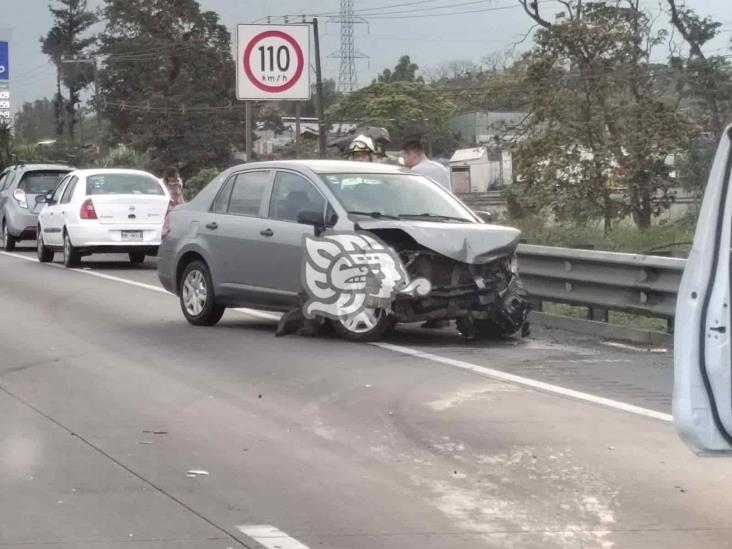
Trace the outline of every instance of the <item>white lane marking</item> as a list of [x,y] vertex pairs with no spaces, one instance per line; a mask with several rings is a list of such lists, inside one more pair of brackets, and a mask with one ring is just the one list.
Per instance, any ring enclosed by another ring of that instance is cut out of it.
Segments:
[[667,422],[673,422],[672,415],[595,395],[574,390],[490,368],[463,361],[440,356],[410,348],[386,343],[372,343],[371,345],[397,353],[427,360],[445,365],[456,367],[488,378],[507,382],[538,390],[571,398]]
[[[161,287],[156,286],[106,274],[91,270],[79,269],[68,269],[67,270],[94,277],[138,287],[152,291],[169,295],[172,295]],[[18,254],[5,252],[0,252],[0,254],[37,263],[39,263],[37,259],[31,256],[26,256]],[[48,263],[48,266],[62,269],[66,269],[63,265],[55,263]]]
[[[106,274],[91,270],[87,270],[83,269],[66,269],[68,270],[95,277],[125,284],[172,296],[168,291],[161,287],[124,278]],[[264,319],[276,321],[280,319],[280,315],[243,308],[232,309],[233,310],[251,316]],[[32,262],[39,263],[35,257],[6,252],[0,252],[0,255],[4,255]],[[63,265],[52,263],[47,264],[52,267],[64,269]]]
[[308,549],[308,547],[295,539],[289,536],[275,527],[268,525],[246,525],[235,527],[240,531],[247,536],[253,539],[263,546],[268,549]]
[[[568,397],[667,422],[673,422],[673,415],[663,413],[622,402],[523,377],[459,360],[444,357],[406,347],[383,343],[372,343],[371,345],[395,352],[470,371],[481,376],[508,382],[543,391]],[[76,272],[142,288],[165,294],[172,295],[162,288],[151,285],[92,271],[72,269]],[[279,315],[243,308],[235,310],[241,313],[269,320],[279,320]],[[36,258],[1,251],[0,254],[33,262],[37,262]],[[48,264],[54,267],[63,268],[60,264]]]
[[271,313],[245,308],[238,308],[233,310],[250,316],[268,320],[279,321],[281,317],[281,314]]
[[644,353],[657,353],[662,354],[668,352],[668,349],[664,348],[647,347],[643,347],[632,345],[611,341],[604,341],[603,344],[610,347],[613,347],[625,350],[629,350]]

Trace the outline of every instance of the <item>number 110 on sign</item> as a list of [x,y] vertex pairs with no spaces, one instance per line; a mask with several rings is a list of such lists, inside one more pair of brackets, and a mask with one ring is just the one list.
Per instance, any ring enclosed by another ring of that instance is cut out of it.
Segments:
[[237,98],[243,100],[301,100],[310,98],[310,55],[309,48],[310,30],[308,25],[239,25],[237,39],[238,58],[237,63]]
[[[275,73],[275,49],[273,45],[266,48],[261,45],[258,49],[261,55],[261,67],[260,69],[264,79],[267,79],[266,75]],[[285,75],[289,70],[291,62],[291,56],[289,47],[283,45],[277,48],[276,57],[276,70]],[[274,76],[269,77],[274,79]]]

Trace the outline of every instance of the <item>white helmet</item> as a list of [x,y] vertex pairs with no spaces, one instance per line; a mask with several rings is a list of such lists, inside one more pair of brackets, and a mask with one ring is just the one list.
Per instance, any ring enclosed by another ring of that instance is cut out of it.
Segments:
[[361,152],[368,152],[373,154],[377,154],[377,151],[372,138],[366,136],[361,134],[352,141],[348,146],[347,151],[349,154]]

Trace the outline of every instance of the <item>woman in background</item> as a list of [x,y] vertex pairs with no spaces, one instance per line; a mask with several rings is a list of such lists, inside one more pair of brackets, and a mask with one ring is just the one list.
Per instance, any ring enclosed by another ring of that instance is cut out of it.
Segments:
[[183,183],[178,171],[174,166],[171,166],[166,169],[163,176],[163,181],[169,192],[172,200],[176,206],[185,202],[183,194]]

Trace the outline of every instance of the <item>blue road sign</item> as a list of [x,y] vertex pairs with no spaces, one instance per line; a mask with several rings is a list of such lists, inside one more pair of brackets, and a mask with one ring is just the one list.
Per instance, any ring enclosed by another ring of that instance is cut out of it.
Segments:
[[4,42],[0,41],[0,80],[9,80],[10,71],[9,68],[9,51],[8,42]]

